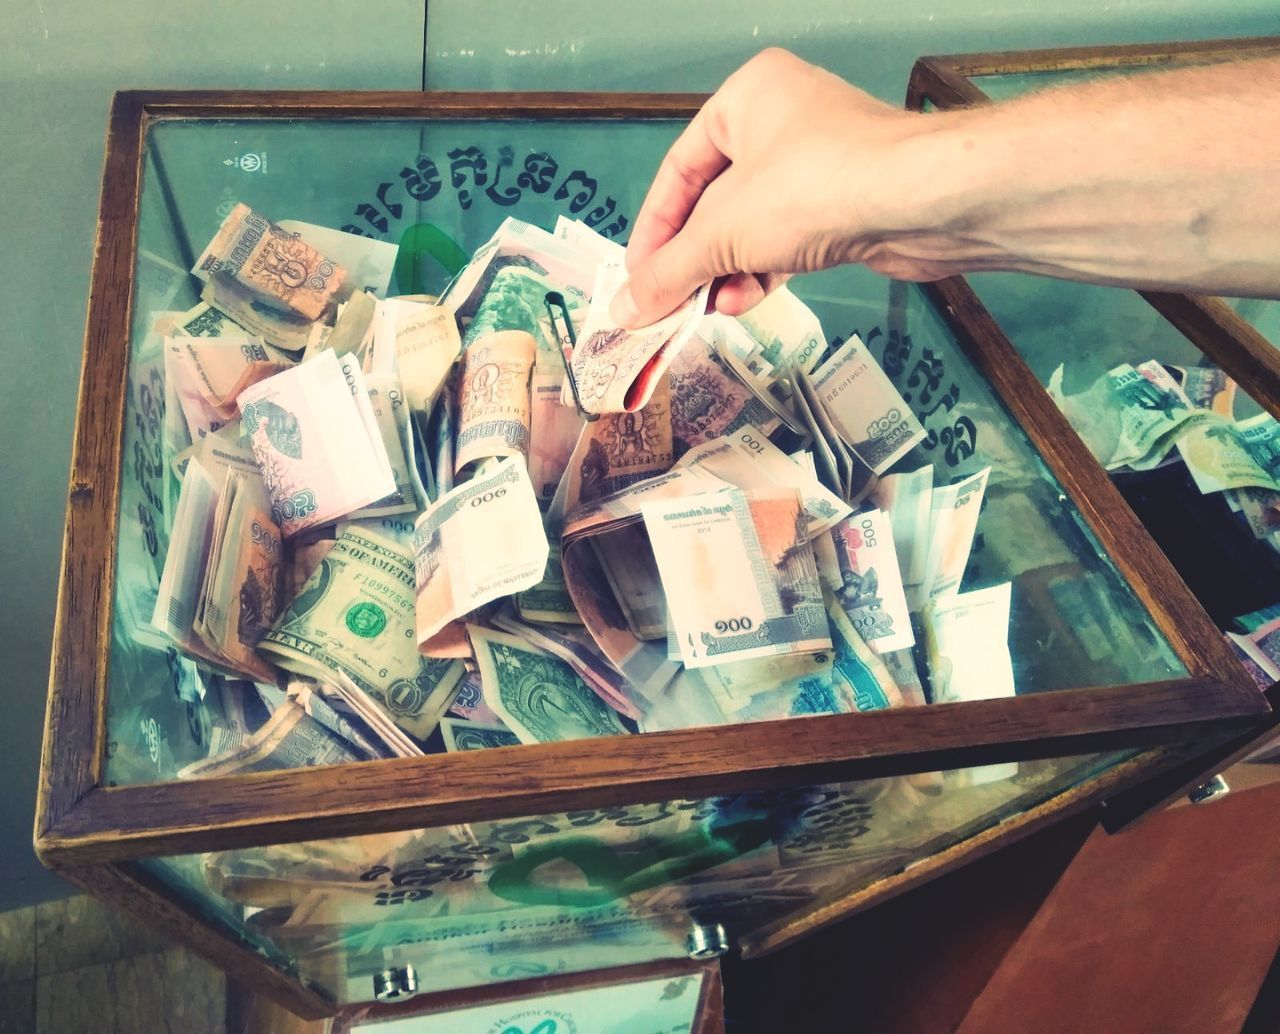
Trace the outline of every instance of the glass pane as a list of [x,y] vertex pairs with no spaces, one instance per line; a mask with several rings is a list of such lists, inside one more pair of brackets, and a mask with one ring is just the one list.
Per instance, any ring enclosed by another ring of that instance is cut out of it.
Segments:
[[769,922],[802,914],[819,898],[861,889],[1105,773],[1132,753],[1072,757],[791,790],[571,812],[505,821],[210,853],[141,863],[203,913],[288,959],[293,972],[343,1004],[371,1000],[375,973],[412,965],[422,992],[437,991],[684,956],[693,924],[723,924],[731,942]]
[[[179,652],[150,624],[166,553],[176,477],[168,477],[163,342],[151,329],[155,311],[181,310],[196,303],[198,283],[185,273],[235,202],[242,201],[289,226],[328,226],[369,240],[352,274],[377,290],[438,292],[448,280],[450,256],[474,252],[508,215],[549,228],[560,214],[581,218],[607,236],[624,238],[662,154],[681,127],[677,122],[602,122],[184,120],[157,123],[150,131],[139,220],[139,259],[122,477],[120,535],[108,702],[108,783],[172,780],[186,766],[234,747],[278,705],[270,690],[225,680]],[[959,557],[965,591],[1009,585],[1009,694],[1137,683],[1180,676],[1186,671],[1010,416],[959,350],[951,333],[919,289],[850,268],[795,279],[794,292],[812,308],[833,345],[859,333],[928,436],[892,466],[893,473],[930,467],[938,489],[990,470],[968,563]],[[917,617],[914,652],[897,671],[905,704],[921,703],[936,671]],[[408,281],[387,286],[397,241],[431,239]],[[706,710],[675,722],[654,707],[640,727],[707,724]],[[438,731],[416,744],[429,752],[446,748]],[[170,424],[180,408],[170,401]]]

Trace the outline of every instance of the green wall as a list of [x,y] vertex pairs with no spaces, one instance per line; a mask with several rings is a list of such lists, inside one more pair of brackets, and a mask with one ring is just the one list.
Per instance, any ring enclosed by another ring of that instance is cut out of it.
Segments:
[[4,493],[0,514],[0,640],[6,675],[0,690],[0,836],[7,879],[0,887],[0,911],[67,891],[39,867],[29,848],[71,436],[107,106],[113,89],[132,87],[419,88],[424,80],[433,89],[710,90],[742,60],[764,45],[783,45],[828,66],[887,100],[900,101],[911,62],[919,54],[1021,47],[1280,33],[1275,1],[1091,0],[1055,5],[1026,0],[877,4],[854,0],[786,4],[657,2],[433,0],[383,0],[366,6],[322,0],[307,6],[228,0],[215,4],[176,0],[113,0],[109,3],[0,0],[0,316],[1,321],[0,436]]

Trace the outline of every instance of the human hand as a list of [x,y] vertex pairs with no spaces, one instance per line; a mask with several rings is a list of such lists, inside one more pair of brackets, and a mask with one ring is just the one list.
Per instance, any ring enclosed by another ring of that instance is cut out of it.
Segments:
[[731,75],[693,119],[663,160],[638,216],[625,256],[630,278],[615,298],[610,312],[617,323],[630,328],[650,323],[678,307],[702,284],[715,280],[714,305],[721,313],[741,315],[792,274],[857,261],[898,279],[931,279],[943,273],[894,250],[888,241],[911,223],[912,203],[903,146],[923,129],[921,116],[886,104],[784,50],[764,50]]

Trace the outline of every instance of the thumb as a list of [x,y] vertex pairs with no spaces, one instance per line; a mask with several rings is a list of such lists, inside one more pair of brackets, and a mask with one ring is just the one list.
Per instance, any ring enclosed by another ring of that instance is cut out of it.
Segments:
[[632,329],[652,323],[678,308],[699,288],[717,275],[711,257],[713,250],[703,237],[692,232],[693,227],[687,224],[678,234],[632,268],[628,281],[618,290],[611,304],[610,313],[613,320],[622,327]]

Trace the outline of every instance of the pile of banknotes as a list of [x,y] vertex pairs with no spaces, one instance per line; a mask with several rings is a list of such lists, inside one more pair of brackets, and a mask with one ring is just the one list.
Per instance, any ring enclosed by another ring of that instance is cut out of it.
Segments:
[[[1126,363],[1111,369],[1082,391],[1068,394],[1063,391],[1064,367],[1057,368],[1048,385],[1051,395],[1106,469],[1119,472],[1140,472],[1182,464],[1197,488],[1203,495],[1220,495],[1233,517],[1248,528],[1262,548],[1280,552],[1280,423],[1267,412],[1236,420],[1237,384],[1220,369],[1212,366],[1182,367],[1149,360],[1135,367]],[[1225,632],[1242,663],[1263,689],[1280,680],[1280,584],[1275,589],[1276,606],[1235,618],[1235,629]]]
[[[785,288],[739,319],[707,311],[706,290],[654,325],[627,331],[609,318],[610,301],[626,277],[623,247],[564,217],[550,231],[508,218],[437,298],[365,290],[323,247],[337,232],[293,233],[238,204],[194,265],[203,300],[188,312],[154,312],[150,326],[163,339],[165,558],[149,628],[156,641],[193,659],[223,697],[208,756],[183,770],[193,776],[1014,695],[1008,640],[1011,584],[960,591],[991,470],[935,486],[933,466],[911,461],[926,432],[860,338],[829,344],[813,311]],[[1158,464],[1175,445],[1206,491],[1228,491],[1239,512],[1276,539],[1275,426],[1223,417],[1210,385],[1148,365],[1114,371],[1084,396],[1058,396],[1108,466]]]

